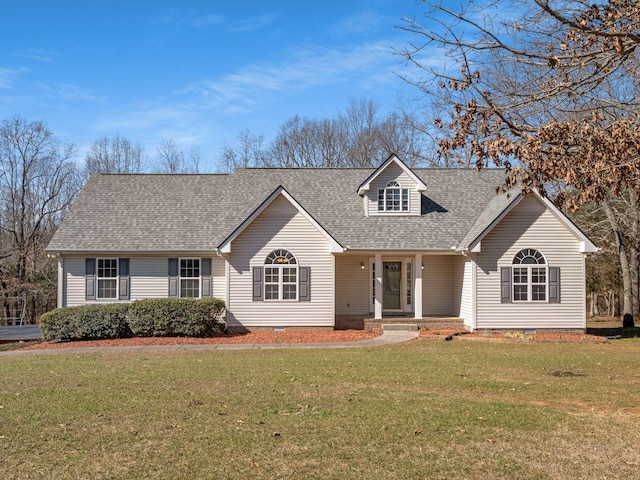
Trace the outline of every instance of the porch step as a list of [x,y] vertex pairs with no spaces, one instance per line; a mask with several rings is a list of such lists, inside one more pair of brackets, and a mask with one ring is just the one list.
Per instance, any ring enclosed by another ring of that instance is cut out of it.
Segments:
[[382,324],[381,326],[383,331],[418,331],[418,324],[414,324],[392,323],[394,324]]

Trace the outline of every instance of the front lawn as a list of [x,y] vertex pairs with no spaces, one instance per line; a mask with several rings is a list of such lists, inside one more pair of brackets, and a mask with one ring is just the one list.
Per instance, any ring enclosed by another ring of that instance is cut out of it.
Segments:
[[0,478],[128,479],[143,478],[253,479],[279,478],[510,479],[637,478],[640,460],[640,340],[629,339],[607,344],[469,342],[421,338],[408,344],[382,348],[338,349],[280,349],[72,355],[64,354],[0,358]]

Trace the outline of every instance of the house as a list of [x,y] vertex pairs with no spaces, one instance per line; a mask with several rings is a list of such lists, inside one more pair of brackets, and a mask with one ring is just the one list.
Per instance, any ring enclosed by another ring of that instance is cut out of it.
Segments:
[[60,307],[103,302],[125,302],[145,298],[214,296],[225,300],[229,328],[339,328],[354,319],[406,316],[417,319],[435,316],[461,317],[468,329],[585,329],[585,255],[598,249],[550,200],[537,195],[497,194],[495,189],[503,183],[504,173],[498,170],[436,169],[410,169],[394,154],[376,169],[240,169],[232,174],[196,175],[132,174],[98,174],[91,177],[46,249],[58,258],[58,303]]

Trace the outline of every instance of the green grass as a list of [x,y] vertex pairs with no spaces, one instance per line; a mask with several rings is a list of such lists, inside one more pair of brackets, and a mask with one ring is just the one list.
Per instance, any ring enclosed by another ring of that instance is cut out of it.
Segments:
[[0,478],[211,479],[313,478],[360,479],[468,478],[497,479],[637,478],[640,462],[640,341],[631,339],[609,344],[502,343],[421,339],[406,345],[366,349],[283,349],[150,353],[59,355],[0,358]]

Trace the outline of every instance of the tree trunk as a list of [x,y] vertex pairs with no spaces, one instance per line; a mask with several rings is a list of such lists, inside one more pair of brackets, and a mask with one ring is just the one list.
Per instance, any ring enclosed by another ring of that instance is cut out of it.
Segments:
[[615,244],[618,254],[620,265],[623,284],[623,327],[634,326],[633,307],[633,294],[631,268],[629,254],[627,246],[624,240],[624,235],[613,211],[606,197],[602,202],[602,206],[606,216],[612,228]]

